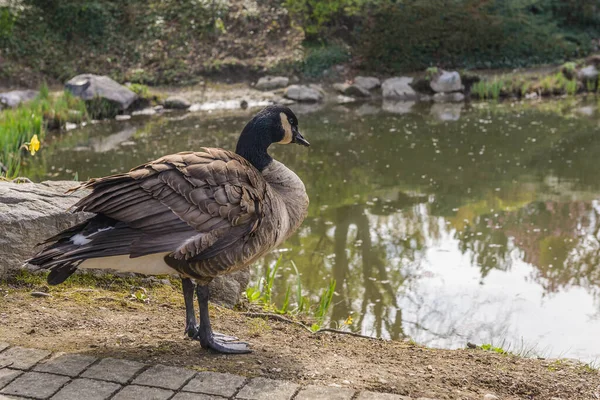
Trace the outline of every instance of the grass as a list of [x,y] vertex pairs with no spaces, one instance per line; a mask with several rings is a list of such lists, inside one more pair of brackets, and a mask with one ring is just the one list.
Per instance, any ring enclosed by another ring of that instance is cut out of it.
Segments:
[[491,79],[484,80],[474,83],[471,88],[472,96],[481,100],[497,100],[501,97],[507,97],[512,96],[521,98],[531,93],[536,93],[542,96],[565,95],[572,96],[583,90],[593,93],[597,91],[598,87],[597,83],[593,81],[589,81],[584,84],[580,83],[576,78],[576,64],[572,62],[563,65],[560,71],[551,74],[540,76],[531,76],[519,74],[512,74],[496,76]]
[[42,143],[48,131],[64,127],[67,122],[80,123],[88,119],[88,114],[84,102],[67,91],[57,96],[52,96],[46,85],[42,85],[40,92],[36,98],[13,109],[8,109],[0,112],[0,159],[1,169],[0,176],[7,178],[12,178],[18,175],[23,159],[28,156],[25,150],[34,137]]
[[312,304],[310,299],[302,295],[302,286],[299,273],[293,261],[290,262],[296,273],[296,282],[294,290],[295,302],[292,303],[292,287],[287,285],[282,306],[277,305],[272,301],[273,295],[274,285],[276,281],[277,272],[281,266],[282,262],[282,257],[281,255],[273,266],[267,265],[264,276],[259,281],[257,286],[251,286],[246,289],[246,297],[252,303],[260,305],[265,311],[288,315],[292,316],[303,315],[314,318],[315,322],[311,325],[311,329],[315,331],[319,330],[322,326],[332,303],[332,299],[335,291],[336,284],[336,280],[331,280],[328,286],[323,290],[318,302]]
[[471,89],[474,94],[481,100],[498,100],[505,85],[504,79],[496,77],[492,80],[484,80],[474,83]]

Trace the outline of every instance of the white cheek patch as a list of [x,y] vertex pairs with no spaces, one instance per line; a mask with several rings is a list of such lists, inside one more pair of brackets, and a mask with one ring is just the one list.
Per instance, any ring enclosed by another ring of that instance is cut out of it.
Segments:
[[292,129],[286,114],[282,112],[280,115],[281,122],[285,133],[284,138],[280,141],[277,143],[283,144],[287,144],[291,143],[293,138]]

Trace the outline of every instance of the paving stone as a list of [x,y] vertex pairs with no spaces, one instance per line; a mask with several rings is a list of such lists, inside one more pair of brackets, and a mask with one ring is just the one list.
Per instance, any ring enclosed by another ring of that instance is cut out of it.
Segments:
[[35,371],[52,373],[74,377],[78,375],[90,365],[98,359],[94,357],[77,354],[63,354],[40,363],[34,368]]
[[300,386],[291,382],[261,378],[254,378],[245,386],[241,390],[236,397],[236,399],[253,400],[289,400]]
[[79,400],[83,399],[90,400],[105,400],[122,387],[114,383],[94,380],[90,379],[76,379],[71,382],[51,398],[51,400]]
[[9,383],[17,377],[23,373],[22,371],[9,369],[10,368],[3,368],[5,369],[0,369],[0,389],[7,385]]
[[134,375],[144,367],[144,364],[138,362],[126,360],[110,358],[106,358],[86,370],[81,376],[84,377],[116,382],[121,383],[125,383],[131,379]]
[[141,385],[153,386],[168,389],[176,390],[182,387],[195,373],[194,371],[183,368],[170,367],[162,365],[156,365],[145,371],[136,378],[133,383]]
[[0,366],[5,366],[15,369],[28,370],[44,358],[48,357],[51,353],[50,351],[17,347],[12,347],[0,354]]
[[114,396],[111,400],[141,400],[139,399],[148,400],[167,400],[172,396],[174,392],[170,390],[161,389],[153,387],[149,387],[132,385],[126,387]]
[[32,397],[38,399],[44,399],[49,397],[59,390],[65,383],[69,381],[69,378],[64,376],[35,372],[27,372],[18,377],[10,384],[0,391],[0,393],[7,395],[14,395]]
[[411,400],[410,397],[392,394],[364,391],[359,394],[356,400]]
[[244,384],[246,378],[239,376],[225,373],[205,372],[200,372],[182,389],[183,391],[192,392],[230,397],[234,395],[237,390]]
[[172,400],[226,400],[226,398],[225,397],[209,395],[198,393],[184,392],[180,392],[171,399]]
[[5,342],[0,342],[0,352],[4,350],[9,347],[9,344]]
[[350,400],[353,396],[355,392],[354,390],[347,388],[330,387],[310,385],[301,390],[294,400]]

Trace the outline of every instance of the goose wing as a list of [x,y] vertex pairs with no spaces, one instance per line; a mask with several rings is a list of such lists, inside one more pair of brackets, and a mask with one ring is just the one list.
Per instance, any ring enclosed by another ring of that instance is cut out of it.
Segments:
[[[133,169],[128,173],[90,180],[81,186],[93,189],[92,193],[81,200],[74,206],[76,211],[87,211],[104,215],[127,225],[131,232],[131,238],[123,237],[119,238],[122,243],[130,241],[127,252],[132,257],[169,251],[171,257],[180,260],[197,260],[212,257],[225,250],[228,246],[256,230],[265,214],[263,200],[266,195],[267,185],[259,171],[243,158],[234,153],[220,149],[205,148],[200,152],[184,152],[166,156]],[[98,240],[105,235],[98,235]]]

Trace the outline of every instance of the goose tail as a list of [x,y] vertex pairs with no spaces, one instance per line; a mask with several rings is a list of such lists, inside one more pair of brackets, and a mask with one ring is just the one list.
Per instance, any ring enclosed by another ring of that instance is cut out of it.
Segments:
[[[98,215],[90,219],[63,231],[39,244],[40,245],[47,245],[31,258],[24,262],[36,266],[40,269],[50,270],[47,280],[50,285],[60,284],[75,272],[80,264],[90,258],[124,254],[128,251],[131,241],[123,239],[123,234],[130,235],[130,229],[119,227],[117,221],[102,215]],[[104,234],[110,232],[110,235]]]

